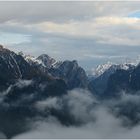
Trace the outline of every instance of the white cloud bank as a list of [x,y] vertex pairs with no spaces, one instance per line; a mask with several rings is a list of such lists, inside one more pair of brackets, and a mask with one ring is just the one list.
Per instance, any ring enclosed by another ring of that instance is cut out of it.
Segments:
[[[44,118],[36,120],[37,121],[32,120],[30,123],[31,130],[24,133],[18,135],[13,138],[25,138],[23,139],[29,138],[55,138],[59,139],[64,138],[114,138],[140,138],[140,125],[138,124],[135,126],[131,127],[127,127],[123,125],[124,121],[126,121],[126,118],[124,118],[116,117],[106,105],[107,104],[98,105],[99,102],[87,91],[83,90],[73,90],[63,97],[59,98],[53,97],[55,98],[48,98],[45,104],[45,101],[37,103],[36,106],[41,111],[45,111],[44,108],[48,108],[49,107],[57,109],[59,106],[58,110],[62,108],[66,105],[68,108],[69,113],[76,119],[82,121],[81,125],[68,125],[70,126],[62,125],[60,122],[56,117],[50,115],[48,118]],[[131,101],[131,95],[129,96],[121,98],[123,102],[128,101],[128,100],[133,102],[135,99],[134,95]],[[66,103],[65,105],[62,103],[63,101]],[[108,104],[113,105],[111,102]],[[42,109],[43,106],[43,110]]]

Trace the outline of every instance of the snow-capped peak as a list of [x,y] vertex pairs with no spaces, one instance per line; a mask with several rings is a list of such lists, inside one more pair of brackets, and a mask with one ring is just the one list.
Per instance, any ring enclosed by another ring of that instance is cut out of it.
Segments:
[[111,70],[116,71],[118,69],[128,70],[128,69],[132,67],[136,67],[140,62],[140,56],[139,58],[133,61],[128,61],[124,63],[120,64],[110,62],[104,63],[106,64],[99,65],[95,68],[94,68],[90,71],[89,76],[90,78],[92,76],[96,78],[103,74],[103,73],[109,69],[113,69]]
[[48,68],[54,67],[57,63],[57,61],[53,58],[47,55],[47,54],[44,54],[40,55],[38,58],[37,56],[37,60],[41,62],[43,65],[44,66]]
[[41,61],[37,60],[37,58],[33,56],[29,55],[26,55],[21,52],[17,53],[21,55],[22,55],[26,61],[30,64],[34,64],[33,63],[44,65],[43,64]]
[[114,64],[111,62],[107,62],[107,63],[102,65],[98,65],[97,67],[92,69],[91,71],[91,75],[98,77],[99,76],[102,74]]
[[33,65],[34,64],[43,66],[45,68],[57,67],[62,63],[60,62],[59,62],[52,58],[46,54],[43,54],[37,57],[36,57],[29,55],[24,54],[23,52],[19,52],[18,54],[24,57],[24,58],[29,64]]

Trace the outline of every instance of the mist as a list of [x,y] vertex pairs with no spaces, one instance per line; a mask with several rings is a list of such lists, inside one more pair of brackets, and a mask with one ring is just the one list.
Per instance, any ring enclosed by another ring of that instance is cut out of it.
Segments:
[[[69,138],[73,139],[74,138],[140,138],[140,133],[139,135],[140,127],[139,123],[132,124],[133,120],[126,114],[120,112],[125,110],[124,106],[129,103],[133,104],[133,106],[137,106],[140,97],[137,95],[126,95],[122,96],[120,100],[114,100],[102,101],[98,101],[89,91],[80,89],[75,89],[70,91],[65,95],[61,97],[50,97],[46,99],[41,101],[37,101],[33,106],[41,113],[48,113],[47,117],[41,117],[39,116],[27,121],[30,129],[24,133],[18,134],[12,138],[25,138],[23,139],[30,138]],[[61,121],[58,116],[54,114],[51,114],[50,110],[54,110],[59,112],[65,114],[66,120],[68,119],[73,120],[72,123],[65,124],[62,119]],[[140,117],[139,112],[137,109],[135,113],[138,120]]]

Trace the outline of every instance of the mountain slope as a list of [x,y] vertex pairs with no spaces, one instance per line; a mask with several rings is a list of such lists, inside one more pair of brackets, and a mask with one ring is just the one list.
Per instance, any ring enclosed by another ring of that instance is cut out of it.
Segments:
[[37,58],[29,56],[24,56],[27,62],[29,62],[31,66],[36,66],[42,70],[42,71],[46,72],[52,76],[52,77],[57,78],[63,79],[66,82],[68,89],[79,88],[87,88],[88,83],[88,79],[85,70],[78,65],[77,61],[68,61],[68,60],[63,62],[59,62],[54,59],[50,57],[46,54],[43,54],[38,57]]
[[86,73],[83,68],[82,68],[78,65],[77,61],[73,60],[75,61],[65,61],[63,62],[59,65],[57,67],[53,67],[47,71],[54,77],[58,77],[63,79],[67,84],[69,89],[78,88],[87,88],[88,82]]
[[107,96],[112,97],[118,97],[122,95],[122,93],[135,94],[139,94],[138,92],[140,89],[140,65],[139,65],[133,69],[123,70],[117,70],[114,74],[113,73],[110,77],[108,81],[107,88],[104,94],[104,96],[109,97]]
[[[134,69],[135,67],[135,65],[127,63],[121,64],[114,64],[108,63],[106,64],[105,64],[102,66],[97,67],[96,72],[97,75],[92,77],[95,77],[93,78],[94,79],[90,78],[89,87],[90,91],[96,91],[96,92],[98,95],[103,94],[105,90],[107,87],[108,80],[112,74],[113,74],[118,70],[123,70]],[[100,68],[102,69],[99,69]]]
[[[43,71],[38,67],[34,65],[30,65],[21,55],[17,55],[17,54],[7,49],[2,46],[0,46],[0,88],[1,91],[7,88],[12,84],[15,84],[19,79],[26,80],[32,80],[39,84],[40,83],[46,82],[46,85],[48,85],[48,90],[51,82],[52,83],[55,85],[59,79],[52,77],[45,71],[45,72]],[[60,83],[61,81],[65,82],[64,81],[60,79]],[[66,89],[66,87],[63,88]]]

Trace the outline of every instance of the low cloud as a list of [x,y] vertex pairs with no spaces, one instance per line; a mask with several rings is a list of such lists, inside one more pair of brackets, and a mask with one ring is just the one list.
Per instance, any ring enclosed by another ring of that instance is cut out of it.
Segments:
[[59,101],[57,97],[53,97],[55,98],[49,98],[43,101],[38,101],[35,106],[36,106],[36,108],[40,111],[44,111],[48,109],[53,108],[58,110],[61,109],[61,105],[60,100]]
[[18,80],[18,82],[13,86],[17,86],[19,88],[23,88],[28,86],[34,83],[33,82],[32,80]]
[[52,115],[51,114],[46,118],[42,117],[37,118],[34,120],[30,120],[30,127],[31,129],[25,133],[22,133],[12,138],[140,138],[140,134],[139,133],[140,129],[140,125],[138,124],[131,126],[132,125],[128,126],[124,123],[129,122],[125,117],[118,114],[115,113],[117,112],[112,112],[112,108],[116,108],[116,105],[119,104],[124,103],[131,100],[135,105],[135,100],[140,99],[132,95],[125,97],[123,96],[121,100],[119,101],[115,100],[114,102],[113,100],[106,102],[100,102],[89,92],[85,90],[78,89],[70,91],[67,95],[65,95],[62,97],[58,97],[48,98],[48,99],[44,101],[40,101],[35,104],[35,106],[38,110],[44,112],[48,110],[46,109],[54,109],[58,111],[58,110],[63,112],[65,107],[68,112],[67,116],[68,115],[76,121],[80,121],[80,124],[65,125],[60,122],[59,118],[56,117],[58,116]]
[[[33,84],[33,81],[31,80],[23,80],[19,79],[16,83],[15,81],[15,84],[10,85],[8,88],[0,93],[0,104],[3,104],[4,106],[4,100],[7,95],[15,88],[17,88],[21,89],[25,87],[27,87]],[[24,99],[23,96],[22,99]],[[26,99],[26,96],[25,97]]]
[[0,139],[6,139],[7,138],[4,133],[0,132]]

